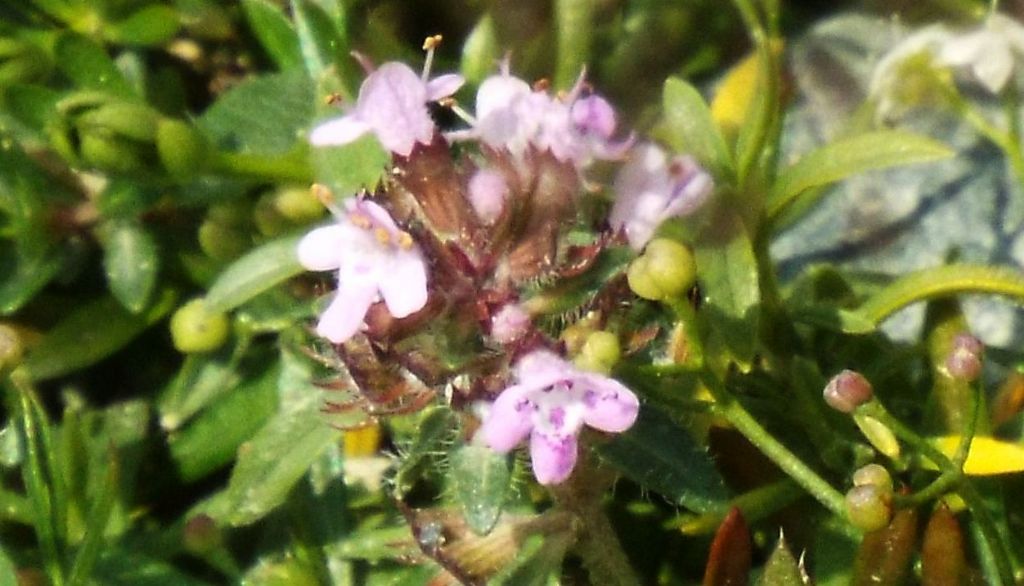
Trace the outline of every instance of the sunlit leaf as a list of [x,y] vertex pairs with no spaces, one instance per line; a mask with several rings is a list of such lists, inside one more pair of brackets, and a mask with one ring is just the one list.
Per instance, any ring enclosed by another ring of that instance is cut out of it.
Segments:
[[697,89],[684,80],[672,77],[665,82],[663,94],[663,106],[669,145],[678,153],[691,154],[703,165],[709,168],[718,179],[726,178],[732,167],[732,159],[723,137],[713,119],[712,114],[700,93]]
[[55,49],[58,67],[82,89],[93,89],[128,98],[137,98],[131,85],[102,47],[87,38],[71,33],[65,33],[57,42]]
[[486,446],[478,445],[464,445],[450,454],[451,468],[449,477],[453,485],[453,496],[462,508],[465,519],[472,530],[481,535],[489,533],[496,523],[501,512],[510,487],[511,477],[511,468],[509,459],[506,455],[498,454]]
[[115,221],[107,223],[100,228],[101,239],[104,247],[104,266],[111,292],[131,313],[139,313],[145,308],[155,287],[159,262],[158,252],[155,240],[145,228],[135,221]]
[[152,4],[139,9],[122,20],[112,23],[108,23],[103,30],[104,36],[111,41],[123,44],[148,46],[161,44],[167,42],[177,33],[179,26],[178,12],[172,7],[160,4]]
[[252,32],[256,35],[264,49],[280,70],[286,70],[301,66],[303,62],[298,36],[294,28],[277,5],[267,0],[242,0],[242,6]]
[[297,253],[298,237],[284,237],[259,246],[234,262],[224,270],[211,286],[206,297],[206,305],[212,311],[224,312],[229,311],[289,278],[301,273],[304,269],[298,260]]

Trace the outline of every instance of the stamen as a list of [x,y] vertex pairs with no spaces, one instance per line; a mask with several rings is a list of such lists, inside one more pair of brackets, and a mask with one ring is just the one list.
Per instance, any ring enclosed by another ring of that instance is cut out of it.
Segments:
[[372,226],[372,222],[370,218],[364,214],[358,213],[351,213],[349,217],[350,222],[356,226],[362,229],[368,229]]
[[425,83],[428,81],[432,64],[435,49],[442,41],[442,35],[433,35],[425,39],[422,48],[427,53],[426,56],[423,69],[421,76],[421,80]]
[[546,92],[550,88],[551,84],[550,80],[547,78],[541,78],[534,82],[532,89],[539,92]]
[[326,185],[315,183],[310,186],[310,194],[314,197],[327,209],[334,215],[339,218],[344,217],[345,213],[335,202],[333,193]]
[[324,103],[329,106],[333,106],[341,104],[344,100],[344,98],[339,92],[333,92],[324,97]]
[[381,227],[374,228],[374,235],[378,242],[383,245],[387,245],[391,243],[391,238],[389,233],[386,229]]
[[414,243],[413,239],[409,233],[402,231],[398,235],[398,245],[401,249],[406,250],[412,250]]

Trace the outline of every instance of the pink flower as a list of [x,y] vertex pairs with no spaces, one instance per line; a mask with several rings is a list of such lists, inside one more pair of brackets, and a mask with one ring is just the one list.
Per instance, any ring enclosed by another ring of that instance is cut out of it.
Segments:
[[638,415],[639,402],[635,394],[619,382],[604,376],[579,370],[551,352],[539,350],[523,356],[513,368],[518,383],[505,389],[497,398],[484,420],[481,431],[485,442],[498,453],[506,453],[514,448],[529,435],[532,466],[537,480],[543,484],[557,484],[568,478],[577,460],[577,436],[584,424],[605,432],[623,432],[633,425]]
[[479,219],[488,225],[493,224],[499,217],[504,209],[506,200],[509,194],[509,188],[504,177],[500,172],[488,169],[481,169],[476,171],[469,181],[468,188],[470,202]]
[[426,104],[453,95],[465,81],[461,76],[453,74],[442,75],[432,80],[427,80],[427,71],[420,77],[410,67],[393,61],[383,65],[368,76],[361,86],[356,104],[349,114],[320,124],[310,134],[310,143],[316,146],[343,145],[352,142],[367,132],[373,132],[385,148],[397,155],[408,156],[417,142],[427,144],[432,141],[436,129]]
[[301,240],[298,247],[298,259],[307,269],[317,271],[338,270],[338,288],[335,298],[321,316],[316,331],[336,344],[344,343],[357,332],[370,306],[382,297],[390,313],[397,318],[406,317],[423,308],[428,299],[426,262],[409,234],[399,229],[386,211],[374,202],[353,197],[345,202],[346,210],[335,225],[315,229]]
[[660,148],[650,143],[645,143],[637,146],[628,162],[622,167],[615,181],[616,200],[608,218],[613,228],[623,230],[631,246],[636,250],[641,250],[662,222],[673,217],[683,217],[694,213],[707,199],[714,187],[713,180],[691,156],[677,156],[670,160]]
[[478,90],[476,102],[476,119],[472,133],[491,148],[507,150],[516,157],[522,157],[531,146],[539,151],[550,151],[556,159],[582,168],[595,159],[613,159],[621,157],[633,142],[631,138],[618,142],[611,141],[618,122],[614,110],[604,98],[595,95],[579,98],[583,85],[583,76],[566,96],[553,97],[543,91],[535,91],[524,81],[510,75],[507,70],[485,80]]

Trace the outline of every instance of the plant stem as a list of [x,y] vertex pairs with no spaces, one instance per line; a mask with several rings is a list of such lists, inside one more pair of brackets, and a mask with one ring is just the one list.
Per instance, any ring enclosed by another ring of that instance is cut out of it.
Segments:
[[788,475],[824,506],[838,516],[845,518],[845,499],[841,494],[780,442],[765,430],[743,406],[710,373],[705,372],[701,378],[716,401],[717,411],[725,417],[738,431]]

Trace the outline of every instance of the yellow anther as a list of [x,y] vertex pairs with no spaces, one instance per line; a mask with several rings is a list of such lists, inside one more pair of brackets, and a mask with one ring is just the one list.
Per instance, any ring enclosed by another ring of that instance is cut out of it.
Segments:
[[332,192],[327,186],[317,183],[313,183],[310,188],[311,193],[320,203],[326,207],[330,207],[333,203],[334,197]]
[[344,101],[343,97],[339,92],[333,92],[324,97],[324,103],[331,106],[336,105]]
[[443,38],[441,34],[430,36],[425,39],[422,48],[425,51],[433,50],[440,44]]
[[354,225],[360,228],[365,229],[369,229],[372,225],[370,218],[360,213],[353,213],[348,216],[350,222]]
[[414,243],[413,239],[409,233],[402,231],[398,233],[398,246],[404,250],[411,250]]
[[390,233],[385,229],[381,227],[374,228],[374,235],[379,242],[384,245],[387,245],[391,243]]

